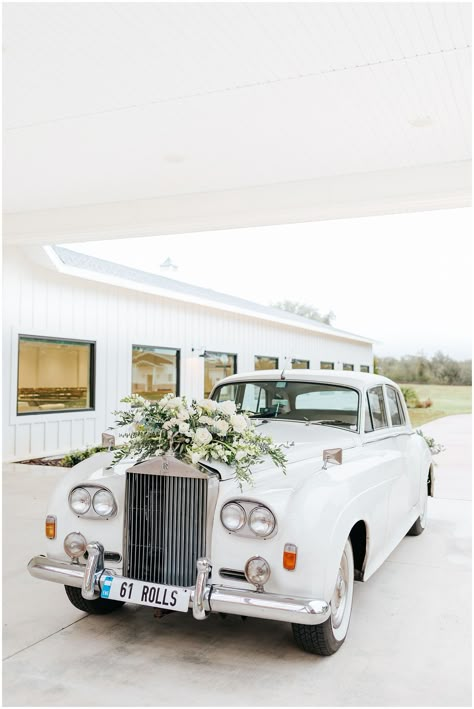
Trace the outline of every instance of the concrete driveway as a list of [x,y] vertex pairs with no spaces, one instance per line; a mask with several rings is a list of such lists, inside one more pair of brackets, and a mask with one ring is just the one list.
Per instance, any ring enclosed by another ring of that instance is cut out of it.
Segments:
[[437,457],[437,497],[429,502],[429,527],[421,537],[406,537],[378,572],[365,584],[357,583],[349,636],[339,652],[328,659],[304,654],[293,645],[289,624],[213,616],[201,623],[179,612],[155,620],[152,609],[129,606],[107,617],[88,616],[71,607],[61,586],[32,579],[25,570],[30,557],[43,551],[42,539],[45,505],[50,490],[64,470],[8,464],[4,472],[4,636],[3,689],[5,706],[271,706],[471,706],[471,597],[470,552],[471,520],[470,415],[443,418],[424,428],[447,446],[447,451]]

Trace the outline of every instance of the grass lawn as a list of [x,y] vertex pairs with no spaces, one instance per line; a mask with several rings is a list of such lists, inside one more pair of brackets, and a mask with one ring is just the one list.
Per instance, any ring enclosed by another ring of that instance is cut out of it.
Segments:
[[417,427],[438,418],[450,415],[467,413],[471,413],[472,409],[472,386],[460,386],[440,385],[404,384],[401,386],[406,386],[411,388],[416,391],[418,398],[423,401],[429,398],[434,403],[431,407],[424,409],[409,408],[409,412],[411,421],[413,426]]

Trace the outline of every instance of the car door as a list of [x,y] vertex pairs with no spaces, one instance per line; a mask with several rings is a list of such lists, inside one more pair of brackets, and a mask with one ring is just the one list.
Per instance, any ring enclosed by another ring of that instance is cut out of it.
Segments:
[[406,494],[405,506],[406,518],[408,518],[410,512],[413,507],[419,503],[420,487],[419,465],[412,443],[411,437],[415,435],[408,423],[402,402],[400,392],[392,385],[384,384],[389,417],[392,430],[402,457],[401,461],[406,479],[405,485],[401,486],[401,490]]
[[371,454],[377,456],[377,474],[387,489],[387,497],[385,543],[390,545],[395,537],[399,534],[399,530],[407,516],[407,486],[406,465],[399,445],[396,431],[392,428],[387,409],[387,403],[383,385],[379,384],[367,390],[367,398],[368,418],[366,416],[364,445]]

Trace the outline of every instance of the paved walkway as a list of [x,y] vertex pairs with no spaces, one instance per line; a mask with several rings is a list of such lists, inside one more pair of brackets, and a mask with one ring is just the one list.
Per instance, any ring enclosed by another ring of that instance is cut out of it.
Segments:
[[220,706],[471,706],[470,605],[471,601],[470,548],[471,526],[470,415],[445,418],[427,425],[425,430],[448,447],[438,458],[436,499],[429,501],[429,527],[421,537],[406,537],[378,572],[366,584],[357,584],[349,637],[339,652],[329,659],[306,655],[293,646],[290,627],[283,623],[214,616],[201,623],[179,613],[156,620],[151,609],[131,606],[107,617],[87,616],[70,606],[61,586],[30,578],[25,569],[29,557],[42,551],[44,511],[50,490],[64,470],[8,464],[4,472],[4,706]]

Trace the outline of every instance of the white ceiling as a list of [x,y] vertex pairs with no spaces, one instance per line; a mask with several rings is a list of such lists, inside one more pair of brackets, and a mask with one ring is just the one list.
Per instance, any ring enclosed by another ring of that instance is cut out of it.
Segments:
[[308,220],[468,205],[470,197],[470,59],[470,4],[464,3],[71,3],[4,3],[4,227],[7,240],[60,242]]

